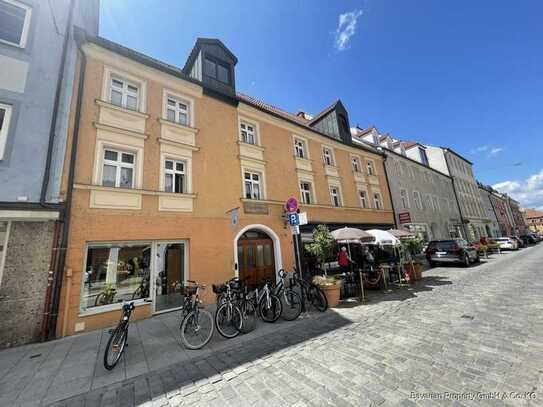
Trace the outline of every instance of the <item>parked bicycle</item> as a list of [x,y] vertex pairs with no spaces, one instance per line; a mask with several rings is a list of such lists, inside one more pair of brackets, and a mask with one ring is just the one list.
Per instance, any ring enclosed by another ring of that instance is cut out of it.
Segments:
[[233,279],[224,284],[220,285],[213,285],[213,291],[217,296],[218,307],[215,314],[215,324],[219,333],[226,338],[235,338],[241,331],[243,319],[241,311],[236,301],[235,300],[237,296],[235,290],[239,290],[239,280]]
[[292,289],[298,287],[300,291],[302,303],[302,310],[306,312],[308,308],[306,305],[307,303],[312,305],[316,309],[321,312],[325,312],[328,307],[328,303],[326,297],[324,293],[318,285],[306,281],[298,270],[294,267],[294,272],[292,277],[290,280],[290,284],[289,288]]
[[127,344],[129,322],[131,314],[135,307],[133,301],[128,303],[123,303],[122,308],[122,315],[116,328],[110,332],[111,335],[108,341],[105,349],[103,363],[104,361],[104,366],[107,370],[111,370],[116,366],[122,355]]
[[287,280],[288,275],[284,269],[280,269],[278,273],[280,280],[278,284],[273,288],[273,294],[277,295],[282,303],[282,315],[283,319],[290,321],[294,320],[298,318],[302,311],[302,301],[300,295],[291,288],[290,287],[286,287],[285,280]]
[[259,291],[258,287],[252,292],[248,294],[248,300],[252,301],[253,305],[257,310],[259,317],[265,322],[272,323],[277,321],[281,315],[282,311],[282,305],[278,296],[272,293],[269,282],[267,280]]
[[241,328],[241,333],[246,333],[250,332],[256,328],[257,312],[255,304],[252,298],[253,293],[249,291],[247,284],[242,284],[240,288],[237,293],[236,302],[241,312],[242,321]]
[[210,312],[203,308],[203,304],[199,297],[200,291],[205,289],[205,285],[199,284],[189,279],[183,287],[184,300],[182,310],[182,320],[180,326],[182,343],[188,348],[194,350],[199,349],[206,345],[210,340],[213,334],[214,328],[213,318]]

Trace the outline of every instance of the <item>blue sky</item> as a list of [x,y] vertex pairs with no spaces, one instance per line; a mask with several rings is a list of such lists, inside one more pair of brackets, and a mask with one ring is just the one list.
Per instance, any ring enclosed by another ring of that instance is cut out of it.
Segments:
[[475,175],[484,183],[495,185],[519,199],[527,206],[543,207],[543,46],[543,1],[465,1],[445,2],[432,0],[299,1],[233,1],[102,0],[100,32],[102,36],[177,66],[182,66],[198,36],[220,38],[239,59],[236,70],[238,90],[292,112],[301,109],[315,114],[339,97],[349,110],[351,124],[365,127],[374,124],[381,131],[406,140],[415,139],[428,144],[449,146],[475,163]]

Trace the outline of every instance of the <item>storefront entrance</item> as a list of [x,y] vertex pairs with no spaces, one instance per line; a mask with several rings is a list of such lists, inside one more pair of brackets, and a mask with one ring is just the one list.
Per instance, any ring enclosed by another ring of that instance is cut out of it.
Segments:
[[237,242],[237,247],[239,274],[239,278],[243,280],[247,280],[248,284],[253,285],[257,285],[262,282],[268,280],[275,281],[275,269],[274,242],[265,232],[253,229],[247,231],[240,236]]
[[159,242],[156,247],[156,255],[154,287],[155,299],[154,297],[155,308],[155,312],[161,312],[181,307],[183,298],[180,294],[180,289],[187,278],[186,273],[186,244],[182,242]]

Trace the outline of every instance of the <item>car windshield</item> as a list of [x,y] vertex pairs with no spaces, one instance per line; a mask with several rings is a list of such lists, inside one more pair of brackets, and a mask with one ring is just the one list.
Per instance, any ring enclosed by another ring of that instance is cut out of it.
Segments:
[[444,251],[451,250],[457,246],[458,244],[456,241],[452,240],[448,241],[436,241],[432,242],[429,244],[429,248],[435,249],[439,251]]

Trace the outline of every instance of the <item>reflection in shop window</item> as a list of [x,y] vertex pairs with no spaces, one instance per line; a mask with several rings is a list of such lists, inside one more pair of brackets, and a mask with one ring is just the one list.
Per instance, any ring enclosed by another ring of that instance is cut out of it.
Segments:
[[6,221],[0,221],[0,285],[2,281],[3,268],[4,264],[7,245],[9,227],[9,223]]
[[102,245],[88,248],[86,265],[82,281],[82,291],[80,307],[82,311],[95,307],[118,303],[124,301],[140,299],[149,297],[150,266],[151,250],[150,244],[145,244],[127,245]]

